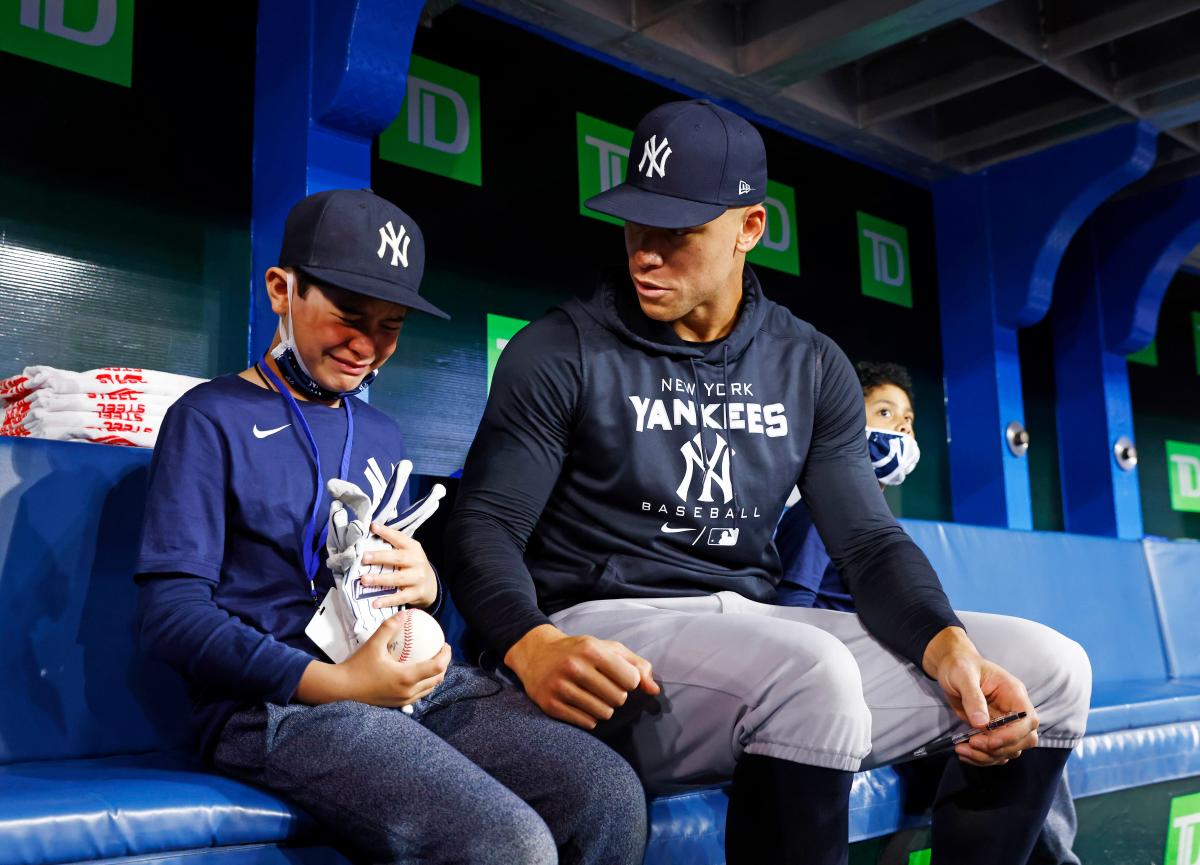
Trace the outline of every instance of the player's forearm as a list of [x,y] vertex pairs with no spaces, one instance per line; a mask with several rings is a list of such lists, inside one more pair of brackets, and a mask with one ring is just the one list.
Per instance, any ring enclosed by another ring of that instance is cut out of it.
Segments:
[[869,631],[888,648],[922,667],[926,650],[932,640],[946,628],[962,629],[962,623],[955,614],[934,571],[921,551],[906,535],[891,541],[870,558],[857,562],[843,571],[854,597],[860,617]]
[[521,550],[510,534],[493,519],[475,512],[458,510],[447,529],[449,537],[460,539],[457,543],[448,545],[449,581],[455,604],[473,630],[503,657],[512,645],[532,629],[549,623],[549,619],[538,607],[536,591]]

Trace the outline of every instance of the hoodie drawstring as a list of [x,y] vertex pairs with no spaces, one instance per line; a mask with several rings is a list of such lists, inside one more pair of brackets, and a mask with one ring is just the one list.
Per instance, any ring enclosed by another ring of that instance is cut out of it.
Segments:
[[[729,347],[726,343],[723,347],[723,425],[727,438],[726,446],[729,452],[729,458],[731,462],[733,454],[732,441],[732,433],[729,422],[729,392],[728,363]],[[699,430],[700,447],[701,455],[706,465],[710,465],[710,460],[704,444],[704,428],[703,411],[700,401],[703,393],[695,360],[693,356],[689,359],[693,375],[693,380],[700,417]],[[737,494],[736,471],[731,470],[729,474],[734,508],[734,520],[741,519],[741,509]]]
[[[732,430],[729,420],[729,395],[730,391],[728,374],[729,348],[727,342],[723,347],[724,419],[724,423],[731,463],[733,454]],[[730,482],[732,490],[735,513],[735,520],[740,519],[741,510],[737,494],[736,471],[730,470]]]

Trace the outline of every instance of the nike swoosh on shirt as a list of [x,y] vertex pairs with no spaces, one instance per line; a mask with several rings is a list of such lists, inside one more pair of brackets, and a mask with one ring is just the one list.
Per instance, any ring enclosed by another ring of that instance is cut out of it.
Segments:
[[660,529],[661,532],[666,533],[676,533],[696,531],[696,529],[685,527],[679,528],[671,527],[666,523],[664,522]]
[[261,439],[268,437],[283,430],[291,425],[290,423],[273,429],[267,430],[260,430],[255,423],[253,429],[253,433],[256,438]]

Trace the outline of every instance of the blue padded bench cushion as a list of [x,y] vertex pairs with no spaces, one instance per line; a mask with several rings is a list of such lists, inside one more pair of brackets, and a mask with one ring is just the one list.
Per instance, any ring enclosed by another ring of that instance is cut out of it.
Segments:
[[1094,682],[1087,730],[1089,735],[1186,721],[1200,721],[1200,676],[1161,681]]
[[36,865],[133,856],[201,848],[261,843],[315,841],[313,821],[304,813],[265,791],[206,771],[192,755],[180,751],[89,759],[16,763],[0,767],[0,865]]
[[1068,761],[1069,780],[1072,793],[1076,798],[1098,795],[1112,791],[1200,775],[1200,722],[1191,721],[1086,736]]

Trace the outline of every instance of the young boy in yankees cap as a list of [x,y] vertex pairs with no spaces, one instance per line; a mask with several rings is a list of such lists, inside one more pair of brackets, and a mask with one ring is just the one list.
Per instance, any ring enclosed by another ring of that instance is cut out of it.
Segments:
[[[732,780],[725,846],[729,863],[846,863],[849,795],[853,771],[902,759],[939,734],[985,724],[991,716],[1024,710],[1028,717],[958,746],[934,820],[935,861],[1007,865],[1025,862],[1067,755],[1084,733],[1091,669],[1080,646],[1037,623],[952,610],[928,561],[891,517],[868,457],[862,392],[853,368],[833,341],[765,297],[745,258],[764,233],[767,166],[763,140],[743,118],[703,100],[664,104],[646,115],[635,130],[626,182],[588,201],[587,207],[625,219],[626,268],[524,328],[505,348],[464,474],[450,530],[458,540],[450,573],[457,606],[545,712],[611,739],[656,793]],[[860,614],[774,606],[780,563],[771,539],[785,501],[797,483]]]
[[[446,317],[418,293],[426,254],[422,234],[408,214],[368,190],[331,190],[302,199],[287,217],[279,264],[265,273],[266,290],[281,324],[269,350],[254,367],[195,387],[169,409],[154,453],[137,580],[141,584],[139,622],[143,644],[182,672],[193,690],[203,755],[218,770],[297,801],[354,855],[381,863],[636,863],[644,848],[645,806],[640,782],[622,759],[595,738],[544,716],[524,695],[479,670],[451,663],[449,645],[428,660],[400,664],[388,652],[403,617],[393,615],[343,663],[334,663],[305,633],[321,599],[334,584],[322,550],[330,506],[325,484],[332,478],[359,483],[402,462],[406,451],[396,422],[356,397],[392,355],[403,322],[411,310]],[[372,578],[382,592],[373,605],[433,608],[440,602],[439,584],[419,542],[384,526],[371,526],[394,548],[364,555],[364,562],[393,568]]]

